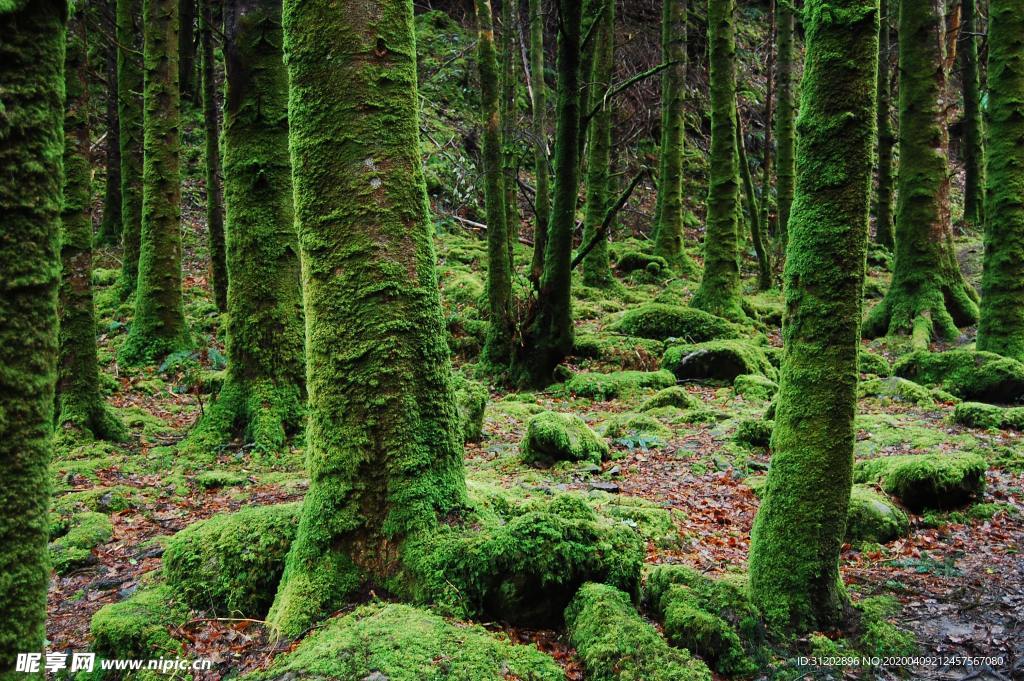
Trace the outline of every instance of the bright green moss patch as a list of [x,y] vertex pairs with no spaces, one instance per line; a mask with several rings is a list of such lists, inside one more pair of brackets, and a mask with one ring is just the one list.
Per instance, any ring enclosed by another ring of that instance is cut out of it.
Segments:
[[614,416],[605,424],[604,436],[612,440],[625,439],[635,440],[639,439],[646,440],[664,440],[672,437],[672,431],[655,418],[647,414],[622,413]]
[[913,634],[898,627],[891,620],[898,616],[900,609],[898,601],[890,596],[875,596],[856,603],[855,607],[861,612],[860,631],[858,638],[858,650],[864,655],[884,657],[889,656],[909,656],[917,653],[917,646]]
[[925,513],[922,522],[926,527],[939,527],[951,523],[964,524],[974,521],[982,521],[989,520],[998,515],[1003,514],[1014,516],[1021,512],[1012,504],[1004,502],[989,502],[971,505],[967,509],[946,512],[930,511]]
[[576,595],[565,614],[570,640],[586,668],[588,681],[710,681],[711,673],[702,662],[693,658],[688,651],[670,647],[653,626],[646,622],[634,608],[627,594],[612,587],[600,584],[585,584]]
[[481,439],[486,406],[489,395],[487,388],[484,384],[464,378],[461,374],[453,373],[453,384],[455,391],[456,402],[463,438],[467,442],[477,441]]
[[670,372],[664,371],[647,372],[643,371],[619,371],[610,373],[582,373],[574,375],[565,385],[567,390],[577,396],[600,400],[606,400],[632,394],[643,389],[668,387],[676,384],[676,379]]
[[770,447],[772,434],[774,427],[774,421],[761,419],[743,419],[738,424],[735,432],[733,438],[737,443],[755,447]]
[[736,394],[750,400],[759,400],[768,401],[775,395],[778,390],[778,384],[774,381],[760,374],[741,374],[734,379],[733,383],[733,387]]
[[68,529],[67,533],[51,542],[49,546],[51,565],[58,574],[63,574],[89,563],[92,559],[92,548],[109,540],[113,534],[113,526],[109,518],[103,513],[89,511],[74,515],[67,524]]
[[967,350],[951,350],[943,353],[932,353],[924,351],[915,352],[900,359],[893,368],[894,374],[920,383],[937,385],[963,399],[984,402],[1009,403],[1021,401],[1024,397],[1024,363],[992,353]]
[[744,374],[761,374],[774,381],[779,374],[762,349],[748,342],[739,340],[717,340],[698,344],[671,346],[665,353],[662,359],[662,368],[671,371],[678,379],[705,379],[731,382],[738,376]]
[[646,541],[651,541],[661,548],[676,548],[681,544],[681,537],[674,519],[684,519],[686,515],[677,509],[663,508],[654,502],[638,497],[608,494],[604,492],[594,491],[588,497],[588,501],[599,514],[618,521],[633,529]]
[[650,303],[629,309],[610,329],[616,332],[632,336],[661,340],[675,338],[691,343],[696,343],[719,339],[734,339],[742,336],[740,327],[721,317],[694,308],[656,303]]
[[524,463],[539,466],[547,466],[557,461],[590,461],[598,464],[610,454],[607,444],[577,415],[551,412],[544,412],[532,417],[527,424],[527,432],[521,444],[521,452]]
[[656,366],[664,350],[664,343],[655,340],[630,336],[597,334],[593,333],[581,333],[575,336],[573,353],[576,357],[599,360],[611,363],[623,369],[644,369]]
[[854,481],[860,483],[879,483],[885,492],[898,498],[910,511],[919,512],[926,508],[948,509],[963,506],[980,493],[984,486],[986,466],[985,460],[976,454],[961,453],[957,454],[925,454],[881,457],[858,462],[854,470]]
[[849,542],[866,542],[885,543],[908,534],[910,530],[909,520],[904,512],[893,504],[890,500],[870,487],[863,485],[853,485],[848,513],[845,539]]
[[612,256],[615,260],[615,268],[622,273],[630,273],[638,271],[643,271],[652,275],[668,274],[670,270],[667,260],[659,256],[650,255],[639,251],[627,250],[620,253],[612,252]]
[[295,651],[277,658],[269,670],[257,674],[254,678],[263,681],[289,679],[401,681],[506,681],[511,678],[527,681],[563,681],[564,673],[552,659],[532,646],[514,645],[478,626],[449,621],[428,611],[397,603],[372,603],[331,621],[305,639]]
[[887,359],[883,356],[861,348],[859,352],[859,368],[861,373],[866,374],[873,374],[879,376],[888,376],[892,370],[890,364]]
[[92,648],[99,656],[107,658],[153,658],[177,656],[182,646],[169,634],[169,627],[182,624],[189,613],[169,587],[164,585],[141,588],[126,600],[104,606],[92,616],[90,631],[93,640]]
[[955,423],[978,428],[1008,429],[1020,431],[1024,430],[1024,407],[1005,408],[977,402],[962,402],[955,407],[952,418]]
[[907,379],[895,376],[884,378],[877,378],[859,382],[858,387],[858,393],[860,397],[875,397],[884,402],[889,401],[914,404],[921,406],[931,405],[933,400],[931,391],[927,388]]
[[247,476],[241,473],[221,470],[207,470],[196,475],[195,481],[198,486],[205,489],[213,489],[227,487],[242,486],[248,483],[249,480]]
[[659,391],[640,406],[639,411],[644,412],[665,407],[673,407],[684,410],[698,408],[702,406],[701,400],[687,391],[683,387],[677,386],[672,386]]

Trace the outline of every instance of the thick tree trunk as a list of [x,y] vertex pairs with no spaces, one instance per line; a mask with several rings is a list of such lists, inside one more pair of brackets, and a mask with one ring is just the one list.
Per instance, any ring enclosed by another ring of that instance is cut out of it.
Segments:
[[[122,227],[121,220],[122,203],[121,190],[121,167],[118,110],[118,49],[115,40],[108,40],[104,43],[105,49],[105,74],[107,82],[105,101],[105,187],[102,218],[99,229],[99,241],[106,244],[120,244]],[[116,0],[105,0],[102,11],[105,28],[111,37],[116,35]]]
[[179,21],[177,37],[178,43],[178,79],[180,96],[182,100],[192,101],[195,96],[195,37],[194,31],[196,4],[197,0],[178,0],[178,17]]
[[534,246],[530,277],[535,284],[539,284],[543,271],[547,232],[550,215],[550,196],[548,159],[545,66],[543,37],[544,33],[544,20],[541,0],[529,0],[529,29],[530,33],[529,50],[530,68],[533,80],[532,97],[532,130],[534,150],[534,169],[536,182]]
[[970,227],[982,226],[984,219],[984,164],[983,127],[982,123],[978,47],[976,20],[977,13],[975,0],[962,0],[961,8],[962,20],[959,50],[963,96],[963,123],[962,152],[965,171],[964,200],[964,223]]
[[128,337],[122,347],[119,358],[125,363],[136,364],[156,361],[171,353],[188,348],[190,344],[182,307],[179,152],[179,119],[177,15],[178,0],[143,0],[144,49],[144,150],[142,218],[135,312]]
[[786,311],[781,385],[772,444],[773,457],[763,501],[752,532],[750,567],[752,596],[771,627],[801,632],[836,629],[843,621],[848,600],[841,584],[838,565],[845,529],[852,479],[860,316],[867,240],[874,119],[878,8],[876,0],[806,0],[807,63],[802,86],[796,193],[790,220],[790,238],[784,277]]
[[401,551],[406,537],[435,527],[440,519],[466,503],[461,430],[457,417],[436,274],[435,257],[418,137],[416,66],[412,0],[285,0],[283,18],[289,80],[289,125],[296,213],[302,261],[307,340],[308,414],[306,453],[310,485],[279,590],[267,619],[272,629],[293,636],[350,599],[360,587],[393,587],[402,574]]
[[740,112],[737,106],[736,115],[737,120],[736,131],[737,137],[736,141],[739,165],[748,207],[751,237],[758,264],[758,289],[763,290],[771,289],[771,264],[768,252],[765,245],[763,226],[754,187],[753,179],[746,152],[743,128]]
[[225,251],[223,200],[220,169],[219,129],[215,80],[215,64],[213,44],[213,17],[212,0],[201,0],[201,24],[200,31],[202,51],[202,96],[205,136],[205,175],[207,199],[207,219],[211,274],[214,297],[218,310],[223,311],[227,310],[228,278]]
[[116,10],[118,53],[117,58],[118,116],[121,169],[122,270],[120,286],[123,299],[135,294],[137,283],[142,207],[143,141],[143,98],[144,78],[142,66],[142,0],[116,0]]
[[978,349],[992,351],[1024,361],[1024,166],[1021,162],[1021,150],[1024,146],[1024,9],[1017,0],[990,0],[988,69],[989,103],[987,127],[987,188],[985,218],[985,250],[981,315],[978,337]]
[[0,595],[0,675],[13,679],[17,653],[43,650],[49,569],[47,548],[48,528],[50,438],[53,424],[55,371],[57,356],[57,301],[60,270],[59,239],[62,182],[64,69],[66,3],[53,0],[24,0],[0,6],[0,90],[3,94],[4,113],[0,118],[0,213],[4,214],[3,238],[0,242],[0,397],[0,491],[0,569],[4,582]]
[[778,219],[779,251],[785,260],[789,216],[793,198],[795,175],[795,119],[796,61],[794,42],[796,11],[793,6],[794,0],[780,0],[777,6],[777,46],[778,58],[776,87],[777,109],[776,127],[777,149],[777,174],[776,185],[778,208]]
[[864,333],[870,337],[886,334],[911,333],[915,347],[924,348],[932,338],[955,339],[959,333],[957,327],[973,324],[978,320],[977,295],[961,274],[953,243],[949,201],[950,176],[947,161],[948,144],[943,0],[901,0],[899,25],[900,81],[899,105],[900,153],[893,281],[883,301],[874,307],[865,322]]
[[736,125],[736,109],[735,0],[709,0],[708,11],[712,138],[711,142],[707,220],[704,244],[704,269],[701,283],[691,302],[692,306],[739,322],[746,318],[741,306],[741,285],[739,267],[738,223],[739,177]]
[[890,249],[894,249],[893,220],[893,151],[895,139],[891,117],[891,12],[892,4],[900,0],[880,0],[880,16],[877,91],[877,164],[876,242]]

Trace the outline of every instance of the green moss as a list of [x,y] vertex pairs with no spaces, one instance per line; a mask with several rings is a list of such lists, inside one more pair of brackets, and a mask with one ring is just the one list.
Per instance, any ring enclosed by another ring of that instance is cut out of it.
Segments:
[[762,349],[748,342],[739,340],[720,340],[690,345],[677,345],[668,348],[663,356],[661,366],[670,371],[679,379],[706,379],[726,381],[732,381],[738,376],[744,374],[759,374],[773,380],[778,377],[778,373]]
[[955,406],[952,418],[955,423],[978,428],[1007,429],[1020,431],[1024,430],[1024,407],[1005,408],[977,402],[963,402]]
[[628,595],[612,587],[599,584],[586,584],[578,592],[565,614],[570,639],[585,667],[588,679],[595,681],[709,681],[712,675],[705,665],[692,657],[688,651],[670,647],[654,628],[639,615],[631,603]]
[[963,510],[945,512],[931,511],[926,511],[921,522],[927,527],[939,527],[951,523],[957,523],[964,524],[973,521],[987,521],[1000,514],[1015,516],[1020,515],[1020,511],[1013,504],[1005,502],[989,502],[974,504]]
[[965,350],[951,350],[940,353],[918,351],[905,356],[896,363],[893,369],[894,374],[920,383],[938,385],[959,397],[970,400],[1008,403],[1024,399],[1024,363],[988,352]]
[[456,401],[463,437],[466,442],[475,442],[481,439],[486,406],[489,395],[487,388],[484,384],[464,378],[461,374],[453,373],[453,386],[455,390]]
[[733,438],[737,443],[755,447],[768,447],[771,443],[772,434],[775,424],[773,420],[753,419],[743,419],[738,423]]
[[142,658],[177,657],[182,649],[181,644],[172,637],[169,631],[170,626],[180,626],[188,615],[188,611],[167,585],[142,587],[126,600],[104,606],[93,615],[90,625],[92,648],[99,656],[107,658]]
[[664,388],[675,384],[676,379],[670,372],[664,371],[647,372],[643,371],[619,371],[605,374],[599,373],[582,373],[574,375],[565,385],[566,390],[577,396],[601,400],[608,400],[633,394],[641,390],[651,388]]
[[105,514],[96,512],[83,512],[72,516],[67,533],[50,543],[49,547],[51,564],[58,574],[64,574],[89,562],[92,557],[91,550],[98,545],[110,540],[113,534],[113,526],[110,520]]
[[864,374],[872,374],[883,377],[888,376],[891,371],[891,366],[887,359],[881,355],[869,351],[862,348],[859,352],[858,356],[860,372]]
[[890,596],[877,596],[861,600],[855,605],[861,613],[860,627],[861,631],[858,637],[858,649],[865,655],[882,657],[891,656],[909,656],[917,654],[918,648],[913,634],[893,624],[892,620],[899,616],[900,606],[897,600]]
[[616,269],[623,273],[630,273],[638,271],[645,271],[657,275],[670,273],[670,266],[667,260],[663,257],[633,250],[613,251]]
[[679,510],[666,508],[644,498],[594,491],[589,494],[587,500],[600,515],[617,520],[636,531],[645,542],[649,541],[662,548],[680,548],[682,538],[675,521],[684,519],[685,515]]
[[249,482],[249,478],[245,474],[236,472],[217,470],[201,471],[195,478],[196,485],[204,489],[212,489],[237,486],[243,486]]
[[616,323],[609,326],[610,330],[628,335],[660,340],[674,338],[690,343],[698,343],[711,340],[740,338],[742,334],[740,327],[718,316],[693,308],[657,303],[650,303],[629,309]]
[[122,242],[122,268],[120,276],[119,297],[123,300],[133,295],[136,289],[142,209],[143,140],[143,102],[144,78],[138,53],[142,51],[142,0],[116,0],[117,76],[118,137],[120,144],[120,158]]
[[664,407],[675,407],[682,410],[698,408],[702,406],[701,400],[697,397],[687,392],[685,388],[678,386],[673,386],[658,391],[656,394],[640,405],[639,411],[643,412]]
[[778,384],[774,381],[760,374],[741,374],[736,377],[733,382],[733,387],[736,394],[743,397],[748,400],[755,400],[768,401],[778,392]]
[[484,284],[480,279],[478,275],[472,272],[460,271],[442,281],[443,286],[442,295],[445,302],[458,306],[478,307],[485,294]]
[[984,486],[986,466],[984,459],[975,454],[932,454],[888,456],[858,462],[854,471],[854,481],[862,483],[874,482],[880,484],[885,492],[898,498],[906,507],[915,512],[928,508],[955,508],[963,505],[980,493]]
[[932,394],[930,390],[916,383],[900,377],[892,376],[892,377],[862,381],[858,385],[858,397],[875,397],[884,402],[891,401],[915,404],[921,406],[927,406],[933,404]]
[[863,542],[886,543],[909,533],[910,529],[909,521],[905,513],[890,502],[887,498],[865,485],[853,485],[848,513],[845,539],[849,542]]
[[645,440],[664,440],[672,437],[672,431],[661,423],[655,418],[647,414],[636,414],[628,413],[617,414],[607,421],[604,427],[604,437],[614,440],[622,439],[633,441],[640,439]]
[[576,357],[603,360],[623,369],[647,369],[657,366],[658,360],[664,352],[664,343],[655,340],[628,336],[581,333],[576,335],[573,353]]
[[544,412],[531,417],[527,424],[527,431],[520,448],[523,461],[531,465],[547,466],[557,461],[590,461],[598,464],[610,454],[607,444],[591,430],[584,420],[577,415],[551,412]]

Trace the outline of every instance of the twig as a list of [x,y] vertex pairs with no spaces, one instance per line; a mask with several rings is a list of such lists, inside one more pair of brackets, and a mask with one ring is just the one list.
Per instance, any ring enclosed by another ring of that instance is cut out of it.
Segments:
[[633,179],[627,188],[612,207],[606,213],[600,227],[588,243],[580,249],[570,265],[570,269],[575,269],[600,240],[605,237],[616,215],[627,202],[640,182],[649,172],[649,168],[643,168]]

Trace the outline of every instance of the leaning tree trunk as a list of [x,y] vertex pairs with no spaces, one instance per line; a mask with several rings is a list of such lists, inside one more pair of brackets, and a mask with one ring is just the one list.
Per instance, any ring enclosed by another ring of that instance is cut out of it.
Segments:
[[899,105],[900,152],[893,280],[885,298],[871,310],[864,327],[865,335],[871,337],[886,334],[911,333],[915,347],[924,348],[932,338],[955,339],[959,333],[957,327],[973,324],[978,320],[977,294],[961,275],[953,243],[949,202],[948,135],[946,121],[945,24],[940,1],[901,0],[899,23],[900,82]]
[[205,179],[206,183],[208,240],[210,255],[211,282],[216,306],[222,312],[227,309],[228,275],[226,262],[223,205],[223,194],[221,185],[218,113],[215,92],[215,64],[213,44],[213,0],[200,0],[202,23],[200,29],[202,52],[202,96],[205,136]]
[[306,454],[310,484],[282,581],[267,620],[274,630],[294,636],[350,599],[362,587],[384,586],[402,573],[401,550],[406,537],[435,527],[439,519],[466,503],[461,429],[458,423],[440,303],[428,205],[420,157],[412,0],[285,0],[283,18],[289,80],[289,126],[296,213],[302,261],[307,336],[308,416]]
[[138,364],[159,360],[168,354],[188,348],[190,343],[182,306],[179,152],[179,109],[177,44],[178,0],[143,0],[144,50],[144,150],[142,218],[135,312],[128,337],[118,357],[127,364]]
[[102,14],[105,30],[109,31],[110,38],[106,39],[104,43],[105,74],[106,78],[105,98],[105,187],[102,218],[99,229],[99,241],[108,244],[120,244],[122,227],[121,220],[122,203],[121,188],[121,167],[118,113],[118,47],[114,38],[116,34],[116,0],[104,0]]
[[738,221],[739,181],[736,108],[735,0],[709,0],[708,11],[712,139],[711,139],[707,220],[704,244],[704,269],[701,283],[691,302],[692,306],[739,322],[746,318],[741,306],[741,285],[739,267]]
[[543,38],[544,32],[544,17],[542,11],[541,0],[529,0],[529,58],[531,74],[533,79],[532,98],[532,129],[534,152],[534,170],[536,183],[534,245],[530,277],[536,286],[539,282],[543,272],[547,230],[550,217],[550,196],[548,158],[546,100],[545,58]]
[[795,74],[796,70],[794,42],[796,11],[793,6],[794,0],[778,0],[777,11],[777,50],[778,54],[776,90],[777,103],[776,126],[777,150],[776,158],[777,174],[776,179],[777,187],[779,252],[785,257],[790,210],[793,199],[795,172],[794,150],[795,146]]
[[106,404],[100,392],[95,318],[92,285],[92,245],[93,241],[91,168],[86,44],[82,19],[77,16],[69,28],[65,62],[64,173],[61,243],[62,273],[59,294],[59,356],[57,389],[58,425],[95,438],[118,440],[124,436],[124,429]]
[[984,164],[983,129],[980,102],[980,82],[975,0],[962,0],[962,21],[959,50],[963,96],[963,133],[962,142],[965,173],[964,198],[964,221],[968,226],[975,227],[982,225],[984,218]]
[[859,337],[867,239],[874,119],[878,8],[877,0],[806,0],[807,67],[803,76],[797,164],[797,181],[784,278],[786,309],[781,384],[772,443],[773,457],[763,501],[754,524],[749,560],[752,597],[771,627],[801,632],[836,629],[843,621],[848,601],[838,571],[852,481]]
[[13,678],[16,654],[43,650],[49,570],[47,546],[48,528],[50,438],[53,424],[55,371],[57,356],[57,301],[60,270],[59,235],[62,194],[63,114],[66,3],[49,0],[24,0],[0,5],[0,81],[4,110],[0,118],[0,214],[4,215],[3,237],[0,241],[0,384],[0,521],[0,571],[5,585],[0,591],[0,676]]
[[1024,361],[1024,165],[1021,161],[1021,150],[1024,146],[1024,9],[1017,0],[990,0],[988,69],[989,105],[987,127],[987,189],[985,219],[985,249],[981,314],[978,337],[978,349],[992,351]]
[[768,251],[765,244],[764,227],[761,221],[761,217],[754,187],[753,179],[746,152],[743,128],[738,106],[736,112],[736,142],[740,172],[747,201],[750,224],[750,231],[758,265],[758,289],[763,290],[771,289],[771,264]]
[[877,165],[876,242],[889,249],[894,249],[893,222],[893,151],[895,139],[891,118],[891,23],[890,16],[892,3],[900,0],[880,0],[880,19],[877,87]]
[[116,34],[118,46],[117,65],[118,115],[121,169],[122,270],[120,280],[120,290],[122,299],[134,295],[137,283],[142,207],[143,143],[143,97],[144,79],[142,67],[142,4],[141,0],[116,0]]
[[194,29],[196,4],[197,0],[178,0],[178,30],[177,34],[178,46],[178,76],[179,90],[181,99],[192,101],[195,95],[195,42]]

